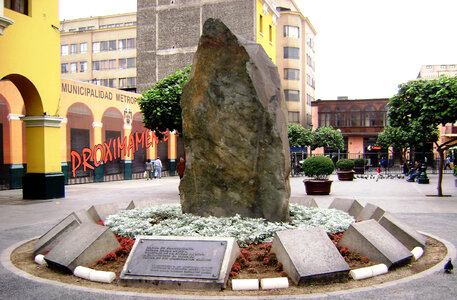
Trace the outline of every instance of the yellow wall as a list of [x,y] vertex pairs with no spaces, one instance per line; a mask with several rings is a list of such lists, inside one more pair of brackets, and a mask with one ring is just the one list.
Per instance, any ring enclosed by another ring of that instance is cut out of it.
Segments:
[[[257,39],[257,43],[261,44],[268,55],[274,63],[276,60],[276,26],[273,22],[273,16],[275,12],[268,6],[268,13],[266,16],[264,13],[264,1],[260,0],[256,0],[256,25],[257,31],[256,35]],[[271,27],[271,42],[270,39],[270,25]],[[262,23],[260,19],[262,15]]]
[[26,108],[26,115],[42,115],[44,111],[49,115],[59,115],[58,107],[59,99],[60,64],[60,49],[59,45],[60,37],[59,31],[51,26],[59,27],[58,12],[58,0],[29,1],[29,15],[24,15],[5,8],[4,15],[9,18],[14,20],[14,24],[8,27],[0,38],[0,79],[13,74],[18,74],[26,78],[36,89],[37,95],[31,86],[16,76],[10,78],[18,87],[25,98],[28,94],[32,99],[25,99]]

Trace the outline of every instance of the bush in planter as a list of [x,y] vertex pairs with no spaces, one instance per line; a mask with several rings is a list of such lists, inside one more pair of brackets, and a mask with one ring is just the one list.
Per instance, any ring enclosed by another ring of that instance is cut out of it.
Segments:
[[358,158],[360,159],[356,159],[352,160],[354,161],[354,166],[357,167],[364,167],[366,163],[366,160],[362,158]]
[[341,159],[337,161],[336,166],[340,171],[352,171],[355,165],[353,160],[347,159]]
[[333,174],[335,167],[331,159],[327,157],[323,156],[313,156],[306,159],[303,164],[303,168],[305,175],[309,177],[313,177],[316,179],[327,179],[329,175]]

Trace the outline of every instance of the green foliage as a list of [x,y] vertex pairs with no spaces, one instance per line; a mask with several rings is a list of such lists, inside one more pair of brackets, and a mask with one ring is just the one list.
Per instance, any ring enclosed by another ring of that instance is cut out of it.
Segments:
[[360,159],[354,159],[354,166],[357,167],[363,167],[365,166],[367,162],[366,159],[358,158]]
[[313,150],[317,148],[322,147],[328,148],[334,150],[344,150],[344,142],[343,137],[340,131],[334,129],[330,125],[325,127],[318,127],[313,133],[314,137],[314,141],[311,146]]
[[349,159],[341,159],[337,161],[336,166],[339,170],[344,171],[349,171],[353,170],[354,166],[355,165],[353,160]]
[[329,175],[333,173],[335,167],[331,159],[327,157],[323,156],[313,156],[306,159],[303,164],[303,168],[305,175],[309,177],[313,177],[317,179],[327,179]]
[[294,124],[290,123],[288,126],[288,135],[289,143],[290,147],[304,147],[312,145],[314,140],[312,131],[309,130],[298,124]]
[[173,74],[159,81],[150,89],[144,92],[139,100],[140,108],[143,114],[143,120],[145,127],[152,130],[156,130],[156,134],[159,139],[163,137],[163,132],[176,130],[178,132],[182,132],[182,120],[180,103],[183,85],[188,81],[190,74],[190,67],[187,67],[182,70],[178,70]]
[[456,176],[457,178],[457,168],[454,163],[454,169],[453,170],[454,176]]

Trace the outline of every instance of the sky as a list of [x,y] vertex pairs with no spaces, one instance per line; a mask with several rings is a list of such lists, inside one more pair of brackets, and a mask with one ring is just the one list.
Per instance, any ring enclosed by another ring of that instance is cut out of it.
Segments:
[[[304,0],[295,0],[305,17],[308,17],[317,32],[315,41],[316,83],[315,99],[335,99],[339,96],[347,96],[351,99],[390,98],[396,93],[400,84],[416,78],[422,65],[435,64],[457,64],[457,40],[455,36],[455,14],[457,7],[457,0]],[[60,19],[70,19],[130,12],[136,11],[136,0],[60,0]]]

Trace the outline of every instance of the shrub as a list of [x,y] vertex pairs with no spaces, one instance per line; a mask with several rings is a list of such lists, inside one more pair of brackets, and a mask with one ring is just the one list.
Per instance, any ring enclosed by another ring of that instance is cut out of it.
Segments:
[[339,170],[344,171],[351,171],[354,167],[354,161],[349,159],[341,159],[337,161],[336,166]]
[[354,159],[354,166],[357,167],[364,167],[366,164],[366,160],[362,158],[358,158],[360,159]]
[[454,176],[456,176],[457,178],[457,168],[455,164],[454,165]]
[[327,157],[323,156],[313,156],[306,159],[303,164],[303,168],[305,175],[309,177],[313,177],[316,179],[327,179],[333,172],[335,168],[333,163],[331,159]]

